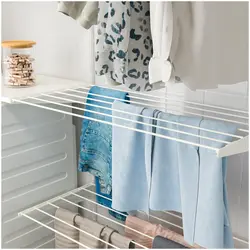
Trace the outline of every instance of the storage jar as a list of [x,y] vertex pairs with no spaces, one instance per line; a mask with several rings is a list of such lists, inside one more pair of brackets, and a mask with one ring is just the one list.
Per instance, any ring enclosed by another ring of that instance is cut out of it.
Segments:
[[15,41],[2,41],[2,54],[3,70],[4,84],[8,86],[15,87],[24,87],[33,86],[35,83],[35,75],[34,62],[35,60],[33,55],[34,45],[37,43],[33,41],[24,41],[17,40]]

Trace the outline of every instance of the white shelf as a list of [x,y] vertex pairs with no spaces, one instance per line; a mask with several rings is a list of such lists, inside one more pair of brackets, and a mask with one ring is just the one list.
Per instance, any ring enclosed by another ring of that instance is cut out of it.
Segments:
[[20,99],[18,100],[24,99],[30,96],[37,96],[46,93],[63,90],[69,88],[74,89],[79,88],[84,86],[88,86],[91,85],[81,81],[75,81],[67,79],[60,78],[42,75],[37,75],[37,83],[36,85],[31,87],[17,88],[5,86],[2,83],[1,102],[6,103],[13,103],[15,99]]

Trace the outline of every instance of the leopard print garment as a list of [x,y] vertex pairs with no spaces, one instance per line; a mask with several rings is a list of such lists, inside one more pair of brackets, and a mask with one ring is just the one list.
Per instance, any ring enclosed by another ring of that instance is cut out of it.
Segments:
[[153,47],[150,28],[150,19],[149,2],[133,2],[125,1],[121,2],[109,1],[99,2],[99,10],[96,45],[96,66],[96,75],[105,75],[108,79],[109,82],[114,83],[124,84],[131,89],[137,91],[149,91],[153,88],[149,83],[149,78],[148,65],[153,53]]

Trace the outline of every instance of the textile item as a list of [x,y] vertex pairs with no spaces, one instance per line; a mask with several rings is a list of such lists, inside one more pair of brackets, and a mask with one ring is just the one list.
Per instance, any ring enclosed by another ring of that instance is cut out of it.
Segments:
[[[149,211],[149,197],[151,173],[151,155],[152,151],[153,137],[149,135],[124,128],[113,126],[113,136],[112,141],[113,145],[112,156],[112,179],[113,177],[112,188],[113,192],[112,207],[115,209],[128,212],[134,210],[140,210]],[[149,126],[137,123],[135,122],[143,122],[151,125],[153,122],[152,118],[154,113],[158,112],[157,110],[147,109],[115,101],[112,106],[113,110],[113,115],[117,117],[121,117],[128,120],[123,120],[113,117],[113,124],[118,124],[139,130],[152,132],[153,128]],[[129,114],[119,112],[119,110],[132,113],[131,115]],[[147,116],[151,118],[144,118],[139,115]]]
[[[208,248],[232,248],[234,246],[228,209],[227,193],[226,180],[227,158],[218,158],[214,152],[204,148],[199,148],[200,161],[199,184],[198,200],[197,207],[195,236],[194,240],[198,243]],[[232,134],[236,134],[236,127],[235,125],[217,121],[203,119],[199,127],[206,129],[210,129]],[[224,135],[220,135],[201,130],[201,135],[210,137],[221,140],[231,141],[231,137]],[[225,143],[214,141],[208,141],[202,138],[199,143],[218,148],[225,146]],[[212,183],[208,189],[208,183]],[[205,233],[204,227],[207,229]]]
[[152,41],[150,27],[150,17],[149,2],[123,1],[103,1],[99,3],[100,12],[99,10],[96,44],[96,75],[105,75],[111,84],[124,84],[131,89],[138,91],[149,91],[153,89],[149,82],[148,64],[153,52],[152,49]]
[[[101,234],[101,238],[107,242],[108,243],[112,242],[111,241],[111,237],[114,232],[117,232],[113,229],[111,229],[106,226],[107,227],[104,227]],[[103,247],[101,248],[110,248],[112,247],[107,244],[103,243]]]
[[159,236],[156,236],[153,241],[152,248],[155,249],[155,248],[158,249],[162,249],[160,248],[167,249],[171,249],[175,248],[179,249],[184,248],[188,248],[180,244],[163,237]]
[[[77,241],[79,241],[79,231],[76,229],[60,221],[55,219],[54,224],[54,228],[61,233]],[[56,211],[55,216],[56,217],[65,222],[71,225],[76,226],[74,222],[75,218],[78,214],[77,213],[73,213],[70,211],[66,210],[62,208],[58,208]],[[55,234],[55,248],[79,248],[79,245],[68,239],[58,234]]]
[[[181,82],[180,77],[175,74],[175,69],[172,58],[173,59],[176,53],[178,48],[179,30],[177,25],[176,16],[173,12],[173,2],[169,1],[165,2],[155,2],[150,2],[150,11],[151,15],[150,20],[152,34],[153,44],[153,50],[154,52],[149,64],[149,79],[151,84],[161,81],[171,83]],[[183,1],[181,4],[186,5]],[[187,24],[189,21],[187,18]]]
[[62,13],[76,20],[83,28],[88,29],[93,25],[97,24],[98,14],[98,1],[87,1],[77,2],[62,1],[58,2],[58,7],[57,11]]
[[[101,235],[102,239],[112,244],[120,249],[131,249],[135,248],[135,246],[134,242],[130,239],[121,235],[116,231],[115,230],[110,228],[106,226],[105,226],[103,230]],[[105,246],[105,243],[103,248],[111,248],[110,246],[106,244]]]
[[[97,223],[86,218],[81,217],[77,217],[76,223],[78,224],[80,229],[91,234],[93,236],[97,237],[98,239],[95,238],[90,236],[85,233],[80,231],[79,233],[79,237],[80,243],[87,246],[89,248],[93,248],[93,249],[97,248],[101,248],[101,247],[104,243],[98,240],[101,238],[101,233],[104,227],[103,225]],[[84,248],[80,246],[79,246],[79,248]]]
[[[204,148],[159,138],[155,138],[155,146],[153,156],[153,160],[152,181],[150,199],[150,207],[154,210],[169,210],[181,212],[183,218],[184,238],[190,244],[196,243],[206,248],[229,248],[233,246],[231,232],[227,210],[227,203],[224,168],[226,168],[225,160],[216,156],[215,152]],[[235,134],[236,130],[236,126],[226,123],[217,121],[203,120],[199,118],[172,115],[160,113],[158,117],[163,120],[180,122],[179,123],[228,133]],[[206,136],[225,141],[231,141],[232,137],[211,133],[193,128],[189,128],[179,125],[165,124],[161,121],[157,121],[157,125],[174,128],[197,135]],[[169,131],[163,131],[157,128],[157,132],[165,135],[169,135],[192,142],[203,144],[218,148],[222,147],[226,144],[179,133],[175,134]],[[163,198],[158,195],[161,190],[165,190]],[[213,183],[212,188],[207,188],[209,183]],[[171,192],[168,191],[171,186]]]
[[[172,140],[167,140],[156,136],[153,157],[152,182],[150,197],[150,208],[153,210],[165,210],[176,211],[182,213],[184,233],[185,239],[192,245],[194,241],[198,244],[200,243],[193,240],[195,222],[199,177],[199,158],[198,147],[182,143]],[[174,130],[188,132],[199,136],[199,131],[198,129],[179,126],[173,123],[179,122],[183,124],[199,127],[202,118],[180,116],[161,112],[157,118],[162,119],[157,121],[157,126],[156,133],[175,138],[180,138],[195,143],[199,143],[199,137],[179,133],[168,130],[164,130],[158,127],[168,128]],[[164,189],[164,197],[160,196],[159,193]],[[166,123],[165,121],[168,121],[172,123]]]
[[[100,195],[105,196],[103,197],[96,195],[96,199],[98,203],[107,207],[110,208],[112,207],[112,191],[110,194],[106,194],[101,192],[101,188],[99,180],[99,178],[95,177],[96,193]],[[125,221],[126,219],[126,214],[128,213],[124,213],[124,215],[119,214],[121,213],[116,213],[115,211],[109,210],[109,214],[113,216],[122,221]],[[103,198],[106,197],[107,199]]]
[[[117,231],[113,229],[88,219],[80,216],[76,216],[76,222],[79,227],[83,230],[119,248],[120,249],[125,249],[134,248],[134,244],[130,238],[120,235]],[[90,248],[112,248],[111,246],[102,242],[101,241],[83,233],[84,232],[80,232],[80,242]]]
[[[120,149],[113,152],[113,163],[114,167],[112,171],[113,179],[113,208],[124,211],[141,210],[148,212],[149,208],[153,210],[167,210],[181,212],[183,218],[184,238],[191,245],[195,243],[206,248],[228,248],[233,247],[232,235],[228,215],[225,178],[226,160],[217,157],[214,151],[185,143],[180,143],[174,140],[169,140],[120,128],[113,126],[113,146]],[[205,144],[219,149],[225,145],[224,141],[231,141],[232,137],[201,131],[199,127],[223,132],[228,134],[235,134],[236,126],[219,121],[201,120],[203,118],[180,116],[158,112],[145,108],[114,102],[113,108],[127,111],[136,114],[136,116],[120,113],[120,116],[128,118],[129,122],[116,119],[112,121],[126,126],[154,132],[149,126],[133,123],[132,119],[149,123],[149,118],[142,118],[140,114],[158,118],[157,123],[156,133],[174,138],[178,138],[198,144]],[[199,134],[208,137],[213,137],[221,142],[198,138]],[[194,134],[195,136],[174,132],[173,129]],[[175,124],[176,122],[197,127],[191,128]],[[209,183],[213,183],[213,187],[208,189]],[[159,195],[164,189],[164,196]],[[164,127],[172,130],[165,130]]]
[[[99,184],[97,181],[97,193],[102,194],[100,195],[107,194],[111,199],[112,175],[112,126],[104,123],[87,119],[83,119],[82,124],[82,132],[80,140],[80,150],[78,171],[87,171],[94,175],[99,180]],[[91,119],[95,119],[112,123],[112,119],[111,115],[112,113],[111,109],[113,101],[117,98],[128,102],[129,98],[127,93],[94,86],[90,89],[87,97],[86,110],[83,115]],[[108,205],[110,207],[110,202],[104,198],[98,197],[97,201],[102,204]],[[99,114],[92,112],[99,112],[105,115]],[[121,216],[117,214],[117,219]],[[114,215],[112,211],[109,212]]]
[[[196,244],[192,246],[190,245],[185,241],[183,236],[167,228],[165,228],[159,224],[154,224],[136,217],[132,216],[128,216],[126,220],[126,226],[127,226],[151,237],[155,237],[158,235],[166,238],[172,241],[182,245],[186,247],[187,248],[196,248],[200,249],[201,247]],[[146,236],[135,232],[134,231],[127,228],[125,228],[125,236],[132,239],[136,242],[148,248],[152,248],[152,242],[153,242],[152,238]]]
[[151,29],[153,40],[153,47],[154,55],[150,62],[150,83],[157,81],[163,81],[167,83],[172,83],[176,80],[183,82],[186,86],[192,90],[201,89],[211,89],[216,88],[220,85],[228,85],[237,83],[248,80],[248,4],[244,2],[212,2],[184,1],[180,2],[174,1],[156,2],[150,1]]

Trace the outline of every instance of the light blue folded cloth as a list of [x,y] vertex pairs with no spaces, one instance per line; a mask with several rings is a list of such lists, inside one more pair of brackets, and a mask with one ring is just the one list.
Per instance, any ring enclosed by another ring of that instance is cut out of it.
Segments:
[[[228,210],[226,180],[226,168],[227,158],[218,158],[214,151],[200,147],[199,151],[200,159],[199,188],[197,208],[196,222],[195,241],[199,244],[208,248],[234,248],[233,240]],[[235,134],[237,129],[235,125],[223,122],[212,120],[207,120],[203,119],[200,125],[201,128],[210,129],[226,133]],[[200,131],[202,136],[208,136],[217,139],[226,141],[230,141],[233,139],[229,136],[216,134],[204,131]],[[212,141],[201,139],[201,144],[205,144],[213,147],[220,148],[226,145],[220,142]]]
[[[225,179],[226,159],[218,158],[214,151],[193,145],[164,139],[156,137],[153,153],[153,163],[151,187],[150,200],[150,208],[154,210],[174,210],[182,213],[183,219],[184,236],[186,241],[191,244],[195,243],[207,248],[229,248],[233,247],[233,241],[231,229],[228,216],[227,200]],[[219,131],[227,133],[235,134],[236,128],[234,125],[218,121],[205,120],[195,117],[178,116],[164,113],[159,113],[158,118],[164,120]],[[166,123],[162,121],[157,121],[157,125],[178,130],[196,135],[200,135],[225,141],[230,141],[233,139],[229,136],[221,135],[197,129],[174,124]],[[217,148],[225,147],[224,143],[203,139],[187,134],[172,132],[157,128],[156,133],[178,138],[191,142],[206,145]]]
[[[112,207],[117,210],[124,211],[140,210],[149,211],[149,198],[151,174],[151,158],[153,138],[151,135],[134,131],[124,128],[113,126],[112,147],[112,177],[114,181],[112,183],[113,196]],[[148,118],[144,118],[137,115],[142,115],[152,117],[157,110],[143,108],[115,101],[112,106],[113,110],[112,114],[116,116],[128,119],[127,121],[116,118],[112,119],[113,124],[119,124],[128,127],[150,132],[153,128],[149,126],[133,122],[134,121],[143,122],[147,124],[152,124],[153,120]],[[114,110],[119,110],[129,112],[136,115],[125,114]]]
[[[163,138],[155,137],[155,144],[153,152],[153,157],[152,180],[150,198],[150,208],[153,210],[167,210],[181,212],[183,216],[183,223],[185,238],[189,243],[193,241],[194,228],[197,202],[199,175],[199,160],[198,147]],[[174,138],[178,138],[196,143],[199,143],[199,137],[190,136],[185,134],[178,133],[177,131],[188,132],[197,135],[199,134],[199,129],[178,126],[176,123],[180,122],[189,125],[199,127],[202,118],[191,118],[160,112],[157,118],[162,119],[157,121],[157,125],[166,128],[171,129],[176,131],[164,130],[158,127],[157,126],[156,133]],[[164,122],[169,120],[169,123]]]
[[[233,241],[228,212],[226,185],[226,159],[217,157],[215,151],[197,146],[161,138],[113,126],[113,149],[112,153],[113,161],[112,175],[113,179],[112,187],[113,191],[113,208],[124,211],[141,210],[146,212],[150,210],[170,210],[182,213],[185,240],[190,244],[196,243],[206,248],[233,248]],[[133,128],[141,129],[198,144],[202,144],[217,148],[225,146],[224,142],[213,141],[200,138],[199,135],[225,141],[231,141],[232,137],[199,130],[199,127],[231,134],[236,134],[236,126],[231,124],[212,120],[205,120],[200,117],[179,116],[158,111],[117,102],[113,102],[113,108],[137,114],[136,116],[113,111],[113,114],[129,119],[131,121],[125,121],[113,118],[113,122]],[[156,129],[145,125],[132,123],[132,120],[158,125]],[[158,118],[157,121],[147,118],[140,117],[141,115]],[[198,128],[193,128],[182,126],[176,123],[190,125]],[[197,136],[177,132],[172,130],[177,130],[193,134]],[[159,127],[169,128],[173,131],[165,130]]]
[[[184,143],[163,139],[156,137],[153,153],[153,163],[150,200],[150,208],[154,210],[171,210],[181,212],[183,217],[184,239],[191,244],[196,243],[206,248],[233,248],[233,239],[228,215],[228,211],[225,179],[226,159],[217,158],[215,151],[201,147]],[[235,134],[236,128],[234,125],[218,121],[205,120],[195,117],[178,116],[164,113],[159,113],[158,118],[164,120],[223,132],[228,133]],[[166,123],[162,121],[157,121],[157,125],[181,131],[226,141],[233,140],[230,136],[221,135],[197,129],[174,124]],[[157,128],[156,133],[178,138],[191,142],[206,145],[217,148],[225,147],[224,143],[203,139],[187,134],[172,132]]]

